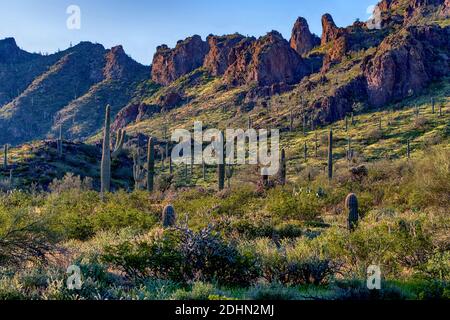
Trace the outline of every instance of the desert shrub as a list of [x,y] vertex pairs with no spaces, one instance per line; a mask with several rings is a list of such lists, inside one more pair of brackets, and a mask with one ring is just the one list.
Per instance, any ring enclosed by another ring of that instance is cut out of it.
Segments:
[[245,213],[247,209],[248,203],[255,200],[255,193],[253,188],[249,186],[242,186],[233,191],[233,192],[219,202],[217,212],[220,215],[241,215]]
[[314,247],[316,241],[302,238],[295,241],[284,241],[278,247],[268,239],[261,239],[254,242],[243,243],[242,250],[255,250],[258,260],[258,264],[261,269],[262,275],[265,280],[270,283],[276,282],[291,286],[312,284],[319,285],[327,282],[338,270],[338,265],[333,262],[325,255],[321,254]]
[[99,196],[96,192],[90,191],[86,192],[74,193],[68,191],[57,195],[53,194],[48,197],[42,209],[45,215],[52,217],[51,226],[63,239],[74,239],[85,240],[91,238],[95,233],[95,229],[91,221],[91,217],[94,211],[96,206],[100,201]]
[[4,277],[0,278],[0,301],[7,300],[26,300],[27,296],[26,295],[23,291],[20,283],[16,277]]
[[72,173],[67,173],[63,178],[59,180],[55,178],[49,186],[49,190],[54,193],[59,194],[67,191],[76,192],[92,190],[93,186],[93,181],[91,177],[87,177],[82,180],[80,176],[76,176]]
[[14,190],[17,186],[17,184],[14,178],[10,179],[8,176],[8,178],[4,178],[0,177],[0,192],[8,192]]
[[420,275],[430,280],[434,280],[445,281],[450,282],[450,254],[449,250],[444,252],[437,252],[430,257],[426,262],[418,267],[418,271]]
[[410,206],[421,208],[432,206],[446,207],[450,207],[450,198],[447,191],[450,190],[450,151],[444,150],[432,149],[423,159],[414,161],[413,170],[414,174],[409,176],[407,181],[400,190],[401,195],[407,199]]
[[288,288],[283,286],[279,284],[274,283],[272,284],[264,285],[260,284],[253,287],[246,293],[246,298],[253,300],[266,301],[275,301],[298,300],[302,299],[300,293],[297,289],[293,288]]
[[30,261],[39,262],[44,262],[47,258],[47,254],[52,252],[55,248],[56,237],[49,229],[47,223],[30,210],[10,211],[0,209],[0,266],[8,266],[12,265],[19,267]]
[[432,252],[432,244],[429,231],[424,226],[423,216],[385,218],[379,221],[375,218],[371,216],[367,216],[360,224],[356,230],[351,233],[334,227],[318,237],[317,241],[321,241],[333,259],[340,259],[343,263],[345,267],[345,271],[348,275],[353,276],[365,277],[367,267],[372,264],[376,264],[380,266],[384,277],[399,277],[405,269],[412,268],[424,263]]
[[448,282],[436,280],[428,281],[424,286],[420,287],[417,294],[417,298],[423,300],[450,300],[450,283]]
[[102,260],[118,268],[131,277],[141,279],[149,277],[154,278],[168,279],[176,281],[215,281],[232,285],[244,285],[255,279],[258,275],[255,267],[255,263],[252,256],[241,254],[233,244],[225,241],[209,227],[198,232],[187,229],[170,229],[155,231],[150,237],[133,242],[127,241],[115,246],[106,247]]
[[211,297],[218,296],[222,296],[223,294],[211,284],[200,282],[196,282],[191,286],[190,290],[183,289],[179,289],[172,294],[171,298],[175,300],[210,300]]
[[402,289],[388,283],[384,282],[381,285],[381,290],[368,290],[367,285],[364,281],[354,280],[349,281],[337,281],[332,289],[333,293],[329,299],[336,300],[350,300],[354,301],[359,300],[405,300],[409,298],[402,290]]
[[130,277],[135,279],[154,278],[178,280],[182,280],[183,257],[181,253],[181,235],[178,231],[172,230],[155,230],[145,239],[134,241],[126,241],[115,246],[107,246],[101,258],[103,262],[112,265],[120,270]]
[[186,270],[190,273],[189,278],[204,281],[216,281],[219,283],[223,283],[235,285],[244,285],[249,283],[257,277],[257,272],[254,259],[251,254],[241,254],[234,244],[224,241],[210,226],[196,233],[185,228],[183,237],[182,248],[183,256],[188,265]]
[[411,129],[414,130],[420,130],[422,131],[427,130],[428,127],[430,123],[428,119],[422,116],[417,116],[419,117],[416,117],[411,125]]
[[296,194],[283,188],[277,188],[270,191],[269,192],[267,200],[267,210],[271,213],[283,219],[314,220],[320,213],[320,207],[321,209],[320,199],[312,192],[302,189]]
[[161,210],[159,206],[153,206],[148,200],[148,194],[145,192],[139,192],[127,193],[123,191],[120,191],[108,197],[107,201],[101,202],[97,205],[93,215],[91,217],[95,232],[103,230],[120,230],[121,228],[128,227],[138,230],[148,230],[158,223]]
[[366,139],[371,143],[377,142],[379,140],[383,137],[383,131],[377,128],[371,130],[365,135],[365,139]]
[[148,230],[158,222],[159,216],[159,207],[152,205],[148,200],[144,192],[136,192],[128,194],[122,191],[112,194],[105,195],[104,202],[100,200],[99,194],[93,191],[87,191],[76,193],[67,191],[57,195],[52,194],[48,198],[42,209],[46,215],[52,216],[52,227],[65,239],[69,239],[86,240],[91,238],[98,232],[108,230],[119,230],[123,228],[129,227],[134,229],[138,232]]

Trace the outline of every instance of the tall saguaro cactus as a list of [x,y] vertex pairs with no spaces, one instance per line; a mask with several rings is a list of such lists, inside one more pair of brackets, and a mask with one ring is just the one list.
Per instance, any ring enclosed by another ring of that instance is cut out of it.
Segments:
[[431,98],[432,113],[433,115],[435,112],[435,99],[433,98]]
[[280,169],[279,180],[279,181],[281,185],[285,185],[286,183],[286,174],[287,170],[286,163],[285,149],[282,149],[281,151],[280,166],[279,171]]
[[135,183],[135,190],[141,190],[141,189],[145,182],[145,170],[141,162],[140,150],[139,147],[133,155],[133,176]]
[[59,136],[57,140],[57,152],[59,157],[62,158],[63,154],[63,148],[62,131],[62,125],[60,125],[59,128]]
[[408,139],[407,142],[407,159],[410,159],[411,155],[410,139]]
[[6,144],[5,143],[4,148],[3,165],[4,169],[7,169],[8,167],[8,145]]
[[123,146],[126,133],[124,130],[120,129],[117,133],[117,138],[113,149],[111,152],[111,147],[110,126],[111,122],[110,113],[110,107],[111,106],[107,105],[105,113],[105,120],[103,140],[102,154],[101,167],[101,193],[108,192],[110,191],[111,179],[111,159],[117,157],[121,151]]
[[221,139],[219,143],[221,144],[222,148],[222,152],[219,153],[219,161],[217,171],[218,169],[218,187],[219,191],[223,190],[225,186],[225,165],[226,160],[225,139],[225,132],[221,131]]
[[348,228],[350,232],[354,231],[356,228],[358,224],[359,217],[358,210],[358,202],[357,197],[353,192],[346,197],[345,202],[345,207],[347,211],[348,215]]
[[290,132],[294,131],[293,130],[294,124],[294,120],[293,111],[290,111]]
[[331,128],[329,133],[328,156],[328,178],[331,180],[333,177],[333,132]]
[[154,188],[154,183],[155,163],[155,147],[154,138],[150,137],[148,142],[147,159],[147,191],[152,192]]
[[304,151],[303,149],[304,153],[304,161],[307,162],[308,158],[308,148],[306,140],[304,143]]

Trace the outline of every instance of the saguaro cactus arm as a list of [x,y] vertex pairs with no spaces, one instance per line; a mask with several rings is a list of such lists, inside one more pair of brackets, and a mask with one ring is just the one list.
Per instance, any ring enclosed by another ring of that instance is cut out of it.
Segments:
[[126,131],[121,129],[119,129],[117,133],[117,135],[114,147],[112,152],[111,155],[112,158],[117,158],[120,153],[122,150],[126,135]]

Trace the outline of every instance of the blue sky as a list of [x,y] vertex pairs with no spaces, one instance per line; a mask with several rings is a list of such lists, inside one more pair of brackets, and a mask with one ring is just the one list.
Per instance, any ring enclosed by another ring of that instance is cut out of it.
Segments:
[[[199,34],[204,38],[211,33],[220,35],[237,32],[245,35],[260,36],[271,30],[277,30],[289,39],[293,24],[298,16],[306,17],[313,32],[321,35],[321,14],[326,13],[332,14],[338,26],[350,25],[357,18],[365,21],[369,16],[366,11],[370,5],[376,4],[376,0],[230,0],[223,1],[209,0],[73,0],[0,0],[0,38],[14,37],[21,48],[33,52],[46,52],[51,53],[82,41],[98,42],[108,48],[122,43],[128,54],[141,63],[150,65],[156,46],[164,43],[173,48],[177,41],[193,34]],[[78,5],[81,10],[81,30],[69,30],[66,26],[66,21],[69,16],[66,12],[68,5]]]

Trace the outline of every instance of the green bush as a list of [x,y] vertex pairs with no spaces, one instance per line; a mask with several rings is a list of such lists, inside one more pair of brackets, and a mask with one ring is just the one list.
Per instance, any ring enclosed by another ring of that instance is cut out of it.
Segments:
[[312,192],[308,192],[308,190],[301,190],[297,195],[285,188],[278,187],[270,191],[267,198],[267,211],[282,219],[293,219],[309,221],[310,220],[314,220],[320,213],[320,199]]

